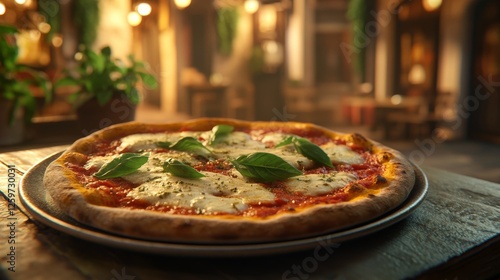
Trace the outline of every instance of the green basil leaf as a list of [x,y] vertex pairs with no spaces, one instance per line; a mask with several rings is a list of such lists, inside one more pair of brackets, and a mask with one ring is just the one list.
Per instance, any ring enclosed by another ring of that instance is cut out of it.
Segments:
[[326,153],[320,147],[306,139],[298,136],[288,136],[275,146],[275,148],[291,144],[293,144],[297,152],[310,159],[318,163],[330,167],[334,167],[330,159]]
[[297,169],[281,158],[273,154],[261,152],[258,152],[241,156],[232,162],[234,166],[242,175],[259,181],[266,182],[279,181],[287,179],[294,176],[302,175],[302,172]]
[[155,144],[159,147],[163,148],[170,149],[171,144],[172,144],[171,142],[163,141],[162,142],[158,142]]
[[285,138],[281,141],[281,142],[276,145],[275,144],[275,148],[281,147],[287,145],[292,144],[294,140],[297,137],[293,136],[289,136]]
[[234,129],[234,127],[233,126],[225,125],[221,124],[223,125],[217,125],[212,128],[212,135],[209,141],[209,145],[212,145],[216,143],[223,137],[231,133]]
[[192,137],[185,137],[180,139],[176,142],[172,144],[168,142],[158,142],[157,145],[163,148],[167,148],[173,150],[186,152],[201,156],[207,158],[212,154],[212,152],[196,139]]
[[194,168],[179,161],[174,159],[169,159],[164,163],[163,167],[164,171],[178,177],[193,179],[198,179],[206,176],[195,169]]
[[125,153],[105,164],[95,173],[93,175],[99,179],[105,179],[116,178],[124,176],[133,173],[148,161],[150,155],[144,155],[133,153]]
[[332,162],[326,153],[320,147],[304,138],[296,137],[293,142],[296,150],[303,155],[308,158],[320,164],[333,168]]

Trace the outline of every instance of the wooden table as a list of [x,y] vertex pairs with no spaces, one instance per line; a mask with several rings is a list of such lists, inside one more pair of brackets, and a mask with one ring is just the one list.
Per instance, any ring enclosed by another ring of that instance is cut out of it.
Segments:
[[204,85],[194,85],[186,86],[187,91],[190,105],[190,109],[189,113],[196,117],[224,117],[226,109],[226,91],[228,86],[223,84],[219,85],[206,84]]
[[[46,226],[31,217],[19,202],[18,189],[8,187],[9,174],[18,183],[24,173],[33,165],[52,153],[63,150],[66,145],[47,148],[20,151],[0,154],[0,185],[3,196],[0,200],[0,214],[2,223],[0,227],[0,279],[209,279],[400,279],[404,278],[443,279],[485,279],[500,275],[500,185],[431,168],[422,168],[428,177],[430,188],[427,198],[416,211],[403,221],[370,235],[338,244],[319,243],[313,250],[277,255],[241,258],[227,258],[175,257],[133,252],[104,246],[81,240]],[[7,199],[9,192],[16,203],[9,205]],[[13,250],[15,254],[15,263],[9,263],[10,255]],[[15,272],[10,271],[11,265],[15,265]],[[16,166],[10,172],[7,166]],[[12,233],[10,227],[16,227]]]

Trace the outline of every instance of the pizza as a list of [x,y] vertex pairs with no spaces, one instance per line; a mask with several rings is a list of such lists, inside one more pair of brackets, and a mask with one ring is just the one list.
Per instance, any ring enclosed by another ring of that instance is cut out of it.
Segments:
[[333,232],[355,226],[377,218],[400,205],[410,193],[415,181],[414,168],[399,152],[357,134],[345,134],[312,124],[295,122],[253,122],[230,119],[203,118],[182,122],[159,124],[149,124],[134,122],[115,125],[96,132],[75,142],[47,167],[44,176],[44,186],[55,204],[67,215],[79,222],[102,231],[134,238],[171,242],[216,243],[249,242],[263,242],[303,238]]

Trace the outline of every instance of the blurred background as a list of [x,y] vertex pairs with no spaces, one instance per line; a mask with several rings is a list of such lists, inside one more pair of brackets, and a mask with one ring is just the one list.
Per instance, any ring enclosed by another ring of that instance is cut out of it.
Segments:
[[[14,25],[19,29],[16,39],[19,49],[18,62],[46,73],[50,81],[55,84],[67,73],[79,65],[84,47],[98,51],[103,47],[110,46],[113,56],[126,62],[131,53],[157,81],[157,86],[149,86],[143,81],[138,81],[139,103],[130,109],[135,120],[150,122],[178,121],[201,117],[227,117],[247,120],[304,121],[343,131],[358,131],[382,142],[407,141],[400,149],[418,150],[427,158],[426,151],[444,142],[458,141],[487,143],[486,152],[500,142],[500,1],[491,0],[222,0],[0,0],[0,24]],[[91,112],[78,117],[74,104],[67,98],[75,92],[75,86],[54,86],[50,103],[35,87],[32,92],[38,106],[24,143],[57,143],[76,139],[116,121],[83,126],[78,120],[105,109],[101,106],[91,106]]]

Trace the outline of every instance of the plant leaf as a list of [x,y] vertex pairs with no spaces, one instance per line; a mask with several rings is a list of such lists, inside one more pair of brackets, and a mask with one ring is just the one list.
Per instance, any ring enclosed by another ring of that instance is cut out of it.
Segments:
[[101,49],[101,53],[102,55],[107,57],[111,57],[111,48],[108,46],[106,46]]
[[157,80],[156,79],[153,75],[143,72],[138,72],[138,74],[141,78],[146,87],[150,89],[154,89],[157,88],[158,84]]
[[[173,150],[186,152],[201,156],[207,158],[212,154],[212,152],[200,142],[194,138],[192,137],[185,137],[180,139],[176,142],[168,146],[168,148]],[[164,142],[159,142],[164,146],[160,146],[160,147],[167,148],[164,144],[166,143]]]
[[125,153],[120,156],[103,165],[96,173],[92,174],[99,179],[105,179],[121,177],[130,174],[134,172],[147,162],[149,158],[149,155],[145,155],[134,153]]
[[240,156],[232,162],[234,166],[242,175],[259,181],[266,182],[278,181],[285,180],[291,177],[302,175],[302,172],[278,156],[269,153],[257,152],[247,155]]
[[132,104],[137,105],[140,101],[139,91],[134,87],[132,87],[128,93],[127,96]]
[[18,29],[16,27],[8,25],[0,24],[0,34],[14,34],[18,33]]
[[197,171],[196,169],[177,160],[170,158],[164,163],[163,168],[164,171],[178,177],[193,179],[198,179],[204,177],[205,177],[205,175]]
[[217,125],[212,128],[212,134],[209,140],[209,145],[212,145],[216,143],[223,137],[231,133],[234,129],[234,127],[229,125],[225,125],[221,124],[223,125]]

